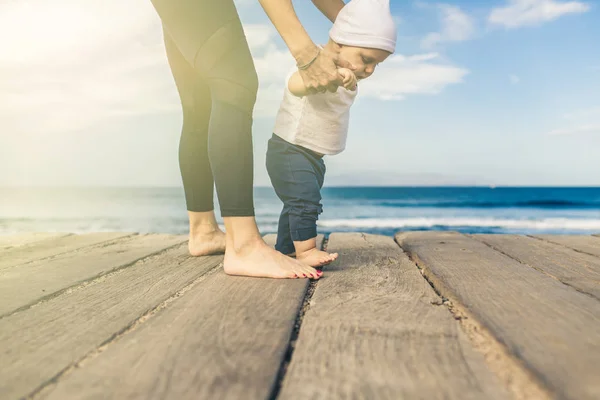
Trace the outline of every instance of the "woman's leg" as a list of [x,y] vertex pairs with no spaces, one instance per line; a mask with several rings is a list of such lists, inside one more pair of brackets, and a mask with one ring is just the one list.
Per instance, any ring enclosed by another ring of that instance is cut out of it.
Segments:
[[180,96],[183,113],[183,124],[179,149],[179,161],[189,218],[190,228],[189,250],[192,255],[199,256],[217,253],[225,251],[225,235],[219,228],[214,214],[213,193],[214,181],[208,155],[208,131],[212,101],[209,87],[183,56],[167,32],[165,31],[165,46],[170,67]]
[[263,277],[288,278],[308,276],[320,277],[316,270],[277,252],[263,241],[256,225],[253,206],[252,138],[251,134],[252,116],[258,84],[254,66],[238,15],[232,0],[152,0],[169,35],[184,57],[205,80],[209,86],[212,100],[209,128],[209,157],[227,233],[227,244],[224,265],[225,272],[229,274]]

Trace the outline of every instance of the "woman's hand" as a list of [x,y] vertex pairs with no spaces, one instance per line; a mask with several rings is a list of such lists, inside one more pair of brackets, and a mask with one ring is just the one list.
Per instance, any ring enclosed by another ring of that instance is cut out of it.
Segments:
[[[313,94],[319,92],[323,93],[327,91],[333,92],[337,91],[338,87],[343,85],[343,79],[338,72],[338,67],[353,69],[352,65],[348,62],[340,58],[338,53],[325,49],[320,49],[320,52],[309,67],[304,70],[300,70],[300,74],[307,89],[308,93]],[[312,57],[316,55],[317,50],[314,50]],[[310,57],[307,62],[311,61]]]
[[357,79],[354,73],[354,72],[349,69],[345,68],[340,68],[339,67],[338,72],[342,77],[343,79],[342,84],[343,82],[343,87],[347,89],[348,90],[355,91],[357,86]]
[[[354,69],[352,65],[346,61],[339,58],[339,50],[320,50],[312,41],[297,17],[293,7],[292,0],[258,0],[286,44],[299,66],[310,65],[305,69],[301,70],[300,74],[309,94],[328,91],[335,92],[342,84],[342,80],[337,71],[338,67]],[[341,2],[336,5],[332,3],[324,6],[332,18],[341,8]]]

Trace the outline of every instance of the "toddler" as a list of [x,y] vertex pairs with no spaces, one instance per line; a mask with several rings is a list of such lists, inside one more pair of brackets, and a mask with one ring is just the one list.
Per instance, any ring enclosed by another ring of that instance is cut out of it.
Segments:
[[297,69],[292,70],[288,77],[283,99],[277,116],[273,135],[268,144],[266,165],[271,181],[276,193],[284,204],[279,220],[276,249],[314,267],[323,266],[337,258],[337,254],[329,254],[316,248],[317,220],[322,211],[321,194],[326,168],[322,157],[338,154],[345,149],[349,120],[349,111],[359,90],[358,82],[372,75],[377,65],[395,51],[396,37],[396,26],[390,11],[389,0],[351,0],[339,13],[329,34],[330,38],[324,49],[339,51],[339,57],[353,64],[354,70],[339,68],[338,72],[344,83],[334,92],[309,94]]

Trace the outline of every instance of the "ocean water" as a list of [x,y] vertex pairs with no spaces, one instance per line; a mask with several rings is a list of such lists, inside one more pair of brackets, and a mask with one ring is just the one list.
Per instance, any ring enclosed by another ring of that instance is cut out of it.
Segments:
[[[403,230],[451,230],[467,233],[516,233],[521,234],[550,233],[579,234],[600,233],[600,188],[502,188],[437,187],[433,188],[413,187],[362,187],[323,189],[324,212],[318,222],[320,233],[351,231],[390,235]],[[155,232],[179,234],[187,233],[188,224],[182,188],[1,188],[0,193],[0,234],[40,231],[77,233],[100,231]],[[255,204],[257,220],[262,233],[271,233],[276,231],[281,204],[271,188],[255,188]]]

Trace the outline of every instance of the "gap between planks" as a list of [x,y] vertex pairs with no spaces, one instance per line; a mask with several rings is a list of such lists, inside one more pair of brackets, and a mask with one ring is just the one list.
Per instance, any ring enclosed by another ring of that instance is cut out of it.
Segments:
[[486,364],[492,373],[496,375],[516,400],[528,400],[532,399],[549,400],[553,398],[551,394],[527,368],[517,359],[511,355],[507,348],[482,326],[478,322],[466,309],[459,304],[455,304],[441,294],[435,283],[435,278],[430,275],[426,267],[416,254],[404,250],[395,238],[396,243],[415,265],[423,277],[442,300],[441,304],[433,304],[439,306],[445,306],[467,336],[474,349],[482,354]]
[[109,346],[117,341],[124,336],[134,331],[156,314],[167,307],[171,303],[181,297],[195,286],[203,281],[213,274],[219,271],[223,266],[222,262],[197,278],[162,302],[116,333],[96,348],[86,354],[78,360],[70,364],[51,379],[42,384],[27,396],[25,398],[29,400],[33,400],[44,394],[44,390],[50,385],[57,384],[63,379],[79,368],[83,367],[87,363],[102,354]]

